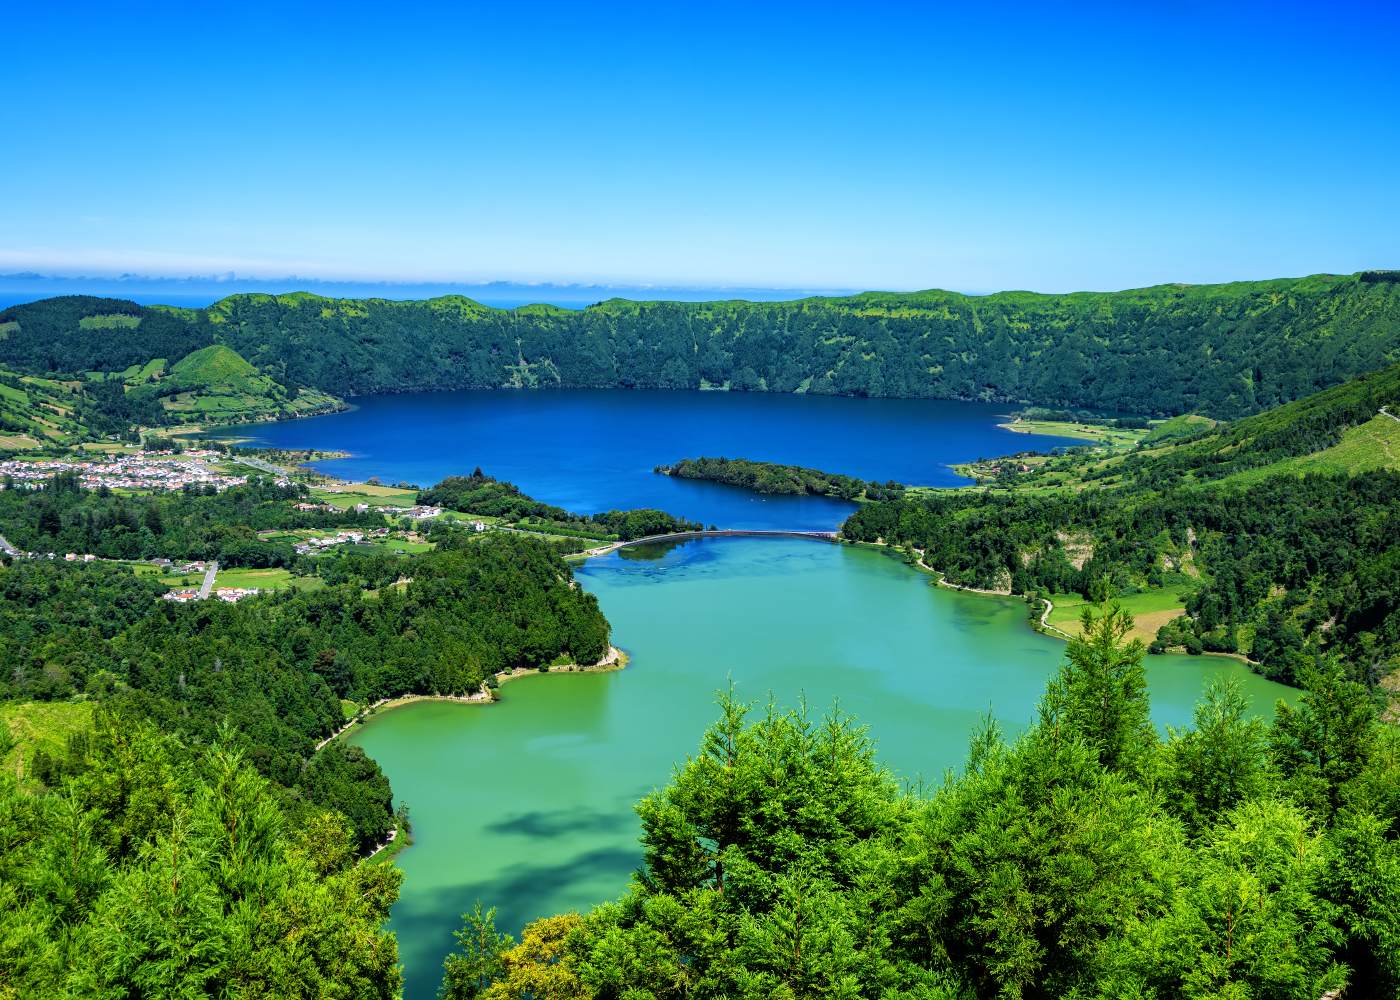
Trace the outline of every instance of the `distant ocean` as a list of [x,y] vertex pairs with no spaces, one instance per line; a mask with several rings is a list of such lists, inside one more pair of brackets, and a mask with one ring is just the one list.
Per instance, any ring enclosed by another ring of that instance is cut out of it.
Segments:
[[200,308],[233,294],[256,292],[281,294],[300,290],[331,297],[407,300],[457,294],[496,308],[515,308],[530,304],[547,304],[578,310],[613,297],[640,300],[704,301],[742,299],[761,301],[789,300],[817,295],[846,295],[857,290],[747,287],[686,287],[495,282],[477,284],[445,283],[349,282],[291,278],[265,279],[231,277],[227,278],[65,277],[24,273],[0,275],[0,308],[59,295],[92,295],[126,299],[142,304],[161,304]]
[[[77,291],[65,289],[38,293],[0,292],[0,309],[59,295],[89,294],[124,299],[143,305],[168,305],[189,308],[203,308],[227,296],[238,292],[226,290],[217,293],[179,294],[149,293],[107,290]],[[470,295],[474,300],[495,308],[510,309],[541,302],[571,309],[582,309],[592,303],[581,301],[557,301],[539,298],[497,298],[481,295]],[[432,297],[426,296],[404,296],[408,298]]]

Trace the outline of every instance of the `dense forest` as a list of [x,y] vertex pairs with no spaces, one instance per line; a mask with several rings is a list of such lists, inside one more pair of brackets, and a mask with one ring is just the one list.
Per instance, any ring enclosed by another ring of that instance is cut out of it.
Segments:
[[295,557],[292,544],[259,539],[258,532],[276,529],[323,529],[383,526],[384,516],[375,512],[296,510],[292,502],[306,497],[304,485],[281,486],[259,478],[219,493],[211,486],[191,486],[179,491],[140,495],[82,489],[76,475],[65,473],[49,479],[41,491],[0,488],[0,529],[20,549],[33,552],[86,553],[109,559],[217,560],[228,566],[289,566]]
[[252,768],[239,750],[220,743],[197,749],[127,714],[101,715],[94,730],[71,742],[63,771],[47,789],[19,788],[12,773],[0,776],[0,996],[9,998],[350,997],[390,1000],[399,996],[401,979],[394,936],[383,929],[401,878],[393,865],[361,864],[350,831],[335,812],[308,810],[295,821],[280,804],[278,790]]
[[868,500],[887,499],[900,495],[904,489],[903,485],[893,481],[880,483],[794,465],[717,457],[700,457],[655,467],[655,473],[681,478],[711,481],[745,488],[766,494],[827,496],[847,500]]
[[1173,586],[1185,591],[1188,616],[1163,629],[1155,649],[1182,645],[1190,651],[1244,652],[1270,677],[1296,684],[1302,667],[1318,649],[1343,653],[1359,678],[1373,683],[1400,665],[1400,472],[1370,465],[1385,458],[1378,446],[1334,453],[1348,434],[1374,421],[1391,427],[1379,409],[1400,399],[1400,367],[1393,367],[1280,408],[1163,444],[1148,441],[1136,451],[1106,459],[1089,453],[1064,455],[996,481],[1001,488],[921,492],[866,506],[852,515],[841,530],[851,540],[901,545],[955,584],[1032,596],[1071,592],[1093,597],[1130,594],[1147,588]]
[[[414,302],[329,299],[307,294],[232,296],[202,310],[144,307],[125,301],[72,296],[15,306],[0,312],[0,363],[31,372],[120,371],[155,357],[178,358],[210,344],[225,344],[281,385],[342,395],[471,387],[729,388],[733,390],[1032,402],[1048,406],[1166,415],[1193,411],[1228,418],[1266,409],[1400,359],[1400,284],[1355,276],[1324,276],[1207,286],[1169,285],[1112,293],[962,295],[950,292],[882,293],[770,303],[736,301],[703,303],[608,301],[578,312],[544,305],[499,311],[458,296]],[[89,321],[107,314],[139,319],[138,327],[113,330]]]
[[1310,663],[1298,706],[1280,706],[1272,725],[1251,718],[1238,688],[1225,684],[1209,688],[1191,727],[1160,738],[1150,719],[1141,643],[1124,641],[1131,622],[1111,607],[1087,618],[1028,731],[1009,744],[991,721],[972,737],[966,765],[933,790],[904,788],[877,763],[875,741],[851,719],[752,708],[725,696],[718,721],[668,785],[638,803],[645,860],[625,895],[588,913],[555,915],[526,926],[518,944],[495,929],[488,910],[468,914],[444,969],[444,1000],[547,998],[577,1000],[829,1000],[953,1000],[957,998],[1316,999],[1345,986],[1347,997],[1393,997],[1400,982],[1400,733],[1376,722],[1368,693],[1326,658]]
[[[210,600],[184,605],[158,599],[162,586],[136,577],[123,565],[20,560],[0,572],[0,698],[50,700],[84,698],[202,746],[223,739],[261,773],[287,789],[293,814],[309,807],[334,809],[350,819],[359,848],[379,842],[391,825],[389,784],[361,751],[332,742],[311,761],[313,745],[342,723],[341,698],[362,704],[402,694],[461,694],[476,691],[498,671],[566,662],[595,663],[608,651],[608,626],[593,596],[573,586],[569,566],[541,540],[498,532],[482,539],[460,530],[443,536],[435,551],[391,561],[396,583],[352,577],[355,561],[340,562],[341,581],[310,591],[287,591],[236,604]],[[47,784],[65,772],[62,763],[44,759],[30,767]]]

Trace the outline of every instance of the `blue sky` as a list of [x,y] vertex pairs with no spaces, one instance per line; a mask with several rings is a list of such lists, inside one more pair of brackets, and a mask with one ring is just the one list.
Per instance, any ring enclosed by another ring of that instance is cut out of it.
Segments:
[[1396,5],[1193,4],[747,4],[683,5],[396,5],[14,4],[6,15],[6,99],[0,107],[0,272],[291,275],[342,279],[830,288],[1120,288],[1173,280],[1198,282],[1400,266],[1400,21]]

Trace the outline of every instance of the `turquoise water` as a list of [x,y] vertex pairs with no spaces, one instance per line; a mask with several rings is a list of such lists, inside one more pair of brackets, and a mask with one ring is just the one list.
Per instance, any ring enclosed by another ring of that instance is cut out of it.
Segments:
[[[587,907],[622,892],[640,857],[633,802],[668,779],[714,717],[714,694],[732,679],[741,697],[791,706],[803,699],[819,714],[836,702],[872,729],[882,760],[906,781],[935,780],[962,760],[969,731],[990,710],[1013,735],[1025,726],[1065,646],[1028,628],[1024,604],[932,587],[930,577],[878,551],[793,539],[713,539],[622,551],[582,566],[579,581],[599,598],[619,644],[633,656],[627,670],[603,674],[559,674],[524,678],[504,686],[501,703],[487,707],[421,702],[383,714],[353,736],[382,766],[413,815],[416,842],[398,857],[406,878],[390,924],[398,932],[409,1000],[432,998],[460,914],[479,900],[499,908],[501,926],[514,932],[530,918]],[[1206,657],[1157,657],[1147,660],[1154,718],[1161,725],[1186,723],[1208,679],[1235,676],[1262,713],[1289,690],[1256,676],[1234,660]]]
[[737,528],[831,529],[843,520],[853,506],[826,498],[764,497],[717,484],[678,480],[655,474],[653,468],[685,457],[722,456],[797,464],[880,481],[891,479],[913,485],[956,486],[965,483],[948,465],[1033,448],[1044,450],[1075,443],[1066,439],[1018,434],[997,427],[1009,407],[933,400],[867,399],[760,393],[562,390],[558,391],[470,391],[365,397],[355,400],[356,409],[341,414],[227,430],[273,447],[330,449],[350,452],[353,458],[318,463],[322,470],[343,477],[431,485],[448,475],[469,473],[475,467],[514,483],[537,499],[585,514],[614,508],[655,507],[704,523]]

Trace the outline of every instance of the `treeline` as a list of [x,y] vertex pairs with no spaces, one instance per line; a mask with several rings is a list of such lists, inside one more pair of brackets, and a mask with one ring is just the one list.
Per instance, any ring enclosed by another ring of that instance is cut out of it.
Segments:
[[336,810],[349,818],[361,848],[380,841],[392,824],[388,783],[361,751],[333,742],[312,760],[312,746],[342,723],[341,698],[361,704],[404,694],[464,694],[476,691],[498,671],[564,662],[595,663],[608,651],[609,627],[592,595],[573,586],[570,568],[548,546],[531,538],[497,533],[481,539],[461,531],[440,540],[438,550],[397,561],[402,577],[391,583],[350,578],[313,591],[286,591],[235,604],[209,600],[183,605],[157,599],[158,588],[115,566],[22,560],[0,572],[0,698],[53,700],[82,696],[202,746],[221,739],[239,748],[260,772],[291,791],[292,802]]
[[335,813],[311,810],[296,820],[279,804],[279,792],[236,750],[221,744],[196,749],[128,715],[101,715],[95,731],[71,740],[62,771],[49,789],[20,788],[13,773],[0,775],[0,993],[15,998],[171,997],[394,998],[401,994],[396,939],[383,929],[402,876],[393,865],[359,864],[352,835]]
[[[880,293],[773,303],[608,301],[580,311],[541,306],[499,311],[458,296],[415,302],[328,299],[311,295],[235,295],[203,310],[176,310],[111,300],[66,296],[0,311],[0,323],[16,323],[0,342],[0,362],[34,371],[119,370],[154,356],[177,358],[210,344],[224,343],[283,385],[312,387],[338,395],[471,387],[548,387],[691,388],[726,386],[734,390],[1019,401],[1059,408],[1160,415],[1194,412],[1232,418],[1286,402],[1400,359],[1400,285],[1356,276],[1315,277],[1206,286],[1168,285],[1113,293],[960,295],[952,292]],[[140,337],[118,337],[79,325],[82,317],[115,312],[140,317]]]
[[1395,996],[1400,986],[1400,733],[1376,722],[1367,692],[1327,660],[1310,665],[1298,707],[1280,706],[1272,725],[1253,718],[1236,686],[1209,688],[1191,726],[1161,740],[1150,720],[1141,644],[1123,641],[1131,621],[1112,611],[1087,621],[1025,735],[1008,744],[991,721],[972,737],[965,768],[931,791],[909,790],[876,762],[874,741],[848,717],[753,711],[730,696],[722,699],[719,719],[669,785],[639,802],[645,861],[626,894],[587,913],[552,916],[527,926],[518,945],[495,930],[489,911],[470,914],[444,969],[444,1000],[568,997],[574,1000],[721,1000],[1010,997],[1051,1000],[1067,997],[1211,1000],[1252,997]]
[[[1282,406],[1224,425],[1201,430],[1197,436],[1164,453],[1148,449],[1093,469],[1081,469],[1078,474],[1087,482],[1111,480],[1149,489],[1167,488],[1187,481],[1210,482],[1322,451],[1337,444],[1347,430],[1375,419],[1383,408],[1400,409],[1400,366],[1362,375],[1346,383]],[[1051,462],[1045,472],[1077,461],[1072,457]],[[1147,445],[1160,442],[1149,439]]]
[[570,520],[572,516],[562,508],[537,501],[525,494],[514,484],[487,476],[478,466],[470,476],[450,476],[418,495],[419,503],[472,514],[516,520],[531,517],[562,521]]
[[47,481],[42,490],[18,489],[8,480],[0,491],[0,531],[19,549],[32,552],[83,553],[111,559],[215,560],[232,567],[290,566],[296,557],[292,544],[259,539],[259,531],[298,529],[371,528],[384,526],[384,516],[373,511],[296,511],[293,501],[305,499],[308,490],[300,484],[280,486],[270,480],[254,478],[247,484],[219,492],[211,486],[192,485],[184,489],[144,495],[122,495],[108,489],[86,490],[75,473],[61,473]]
[[1041,407],[1028,407],[1016,412],[1014,416],[1026,420],[1080,423],[1125,429],[1147,429],[1151,424],[1147,418],[1139,416],[1111,417],[1087,410],[1060,410]]
[[656,509],[615,510],[589,515],[581,515],[531,498],[511,483],[493,479],[477,467],[470,476],[449,477],[418,495],[419,502],[479,516],[499,517],[515,523],[528,530],[589,538],[602,538],[627,541],[646,536],[702,529],[703,525]]
[[881,483],[794,465],[717,457],[703,457],[694,459],[683,459],[673,464],[657,466],[654,472],[680,478],[710,481],[746,488],[765,494],[828,496],[851,501],[889,499],[903,494],[904,486],[892,480]]

